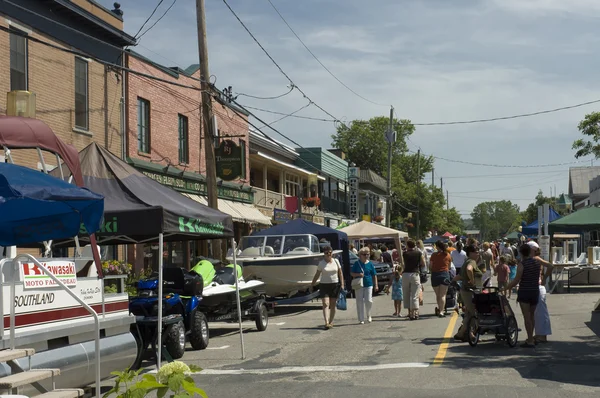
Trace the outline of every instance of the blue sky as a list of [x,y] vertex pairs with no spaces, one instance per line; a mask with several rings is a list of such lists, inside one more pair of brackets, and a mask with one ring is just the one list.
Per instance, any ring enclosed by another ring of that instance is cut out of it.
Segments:
[[[593,86],[600,64],[598,28],[600,21],[600,2],[596,0],[440,0],[376,0],[369,2],[354,0],[272,0],[291,26],[326,66],[353,90],[376,102],[393,105],[398,116],[420,123],[488,118],[545,110],[600,99]],[[600,108],[599,104],[539,116],[480,124],[445,126],[419,126],[409,142],[410,149],[452,160],[501,165],[536,165],[575,162],[571,145],[580,135],[576,125],[586,114]],[[228,0],[230,5],[291,78],[311,99],[341,120],[347,121],[389,114],[389,107],[370,104],[355,96],[337,82],[310,56],[277,15],[267,0]],[[510,168],[479,166],[436,160],[436,186],[444,177],[444,189],[449,191],[450,203],[466,217],[477,203],[488,200],[510,199],[524,209],[541,188],[547,196],[555,187],[558,194],[568,191],[568,165],[552,167]],[[234,92],[263,96],[275,96],[286,92],[288,82],[256,45],[221,1],[206,0],[210,72],[217,77],[217,88],[233,86]],[[194,0],[178,0],[169,13],[141,39],[137,51],[162,64],[185,67],[198,62]],[[289,118],[274,124],[278,129],[304,146],[330,146],[335,127],[330,123]],[[158,0],[121,0],[126,32],[134,34],[152,11]],[[295,92],[276,100],[260,100],[238,97],[243,104],[288,113],[295,111],[307,103],[300,93]],[[329,118],[315,107],[311,106],[297,114],[320,118]],[[257,112],[258,117],[270,122],[280,116]],[[172,0],[165,0],[151,23],[171,4]],[[111,9],[113,1],[99,0]],[[591,165],[589,161],[570,166]]]

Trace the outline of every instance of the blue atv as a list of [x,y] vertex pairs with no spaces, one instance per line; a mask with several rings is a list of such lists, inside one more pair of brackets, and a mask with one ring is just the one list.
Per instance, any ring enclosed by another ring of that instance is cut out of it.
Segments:
[[[209,341],[209,331],[207,318],[200,308],[204,283],[202,275],[194,271],[189,272],[181,268],[163,268],[163,331],[162,344],[167,351],[165,356],[169,359],[180,359],[185,353],[186,336],[194,350],[207,348]],[[138,357],[133,368],[137,368],[141,365],[142,357],[149,345],[155,347],[157,334],[158,314],[158,277],[153,275],[150,279],[138,281],[137,285],[138,295],[130,298],[129,310],[137,319],[133,333],[138,341],[139,348]]]

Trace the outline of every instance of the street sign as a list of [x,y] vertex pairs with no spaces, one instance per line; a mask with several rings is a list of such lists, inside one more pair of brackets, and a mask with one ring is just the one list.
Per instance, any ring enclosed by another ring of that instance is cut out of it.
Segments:
[[236,179],[242,175],[242,168],[246,166],[242,164],[243,155],[242,157],[242,148],[235,143],[234,141],[226,139],[221,142],[218,148],[215,149],[216,173],[219,178],[226,181],[231,181]]

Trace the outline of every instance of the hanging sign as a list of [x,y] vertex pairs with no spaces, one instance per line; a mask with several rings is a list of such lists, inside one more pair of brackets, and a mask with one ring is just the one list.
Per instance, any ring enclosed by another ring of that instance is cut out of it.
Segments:
[[221,142],[218,148],[215,149],[216,173],[218,178],[227,181],[231,181],[236,179],[242,175],[242,167],[246,167],[242,163],[243,156],[241,147],[237,145],[234,141],[225,139]]

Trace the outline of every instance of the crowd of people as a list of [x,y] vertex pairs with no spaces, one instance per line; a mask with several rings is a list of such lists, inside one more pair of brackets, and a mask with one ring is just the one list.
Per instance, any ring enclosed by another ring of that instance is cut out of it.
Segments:
[[[351,246],[351,250],[358,254],[359,258],[351,267],[352,286],[347,286],[355,291],[358,323],[363,324],[372,322],[373,291],[379,291],[375,268],[371,260],[393,264],[393,276],[384,291],[391,296],[394,309],[393,316],[402,318],[402,307],[406,308],[408,320],[419,320],[419,309],[423,304],[423,294],[426,284],[430,283],[435,294],[436,306],[434,310],[435,316],[444,317],[452,310],[459,312],[459,306],[464,312],[463,322],[454,338],[460,341],[467,341],[467,326],[471,317],[475,315],[472,290],[495,285],[509,301],[515,291],[523,316],[527,338],[521,347],[533,347],[537,344],[548,342],[547,337],[552,333],[549,313],[546,303],[546,282],[552,271],[552,265],[541,258],[539,245],[535,241],[523,242],[518,245],[500,241],[480,243],[473,239],[446,243],[440,240],[435,243],[435,252],[428,254],[422,241],[408,239],[400,252],[394,248],[390,250],[385,246],[365,246],[357,251]],[[326,330],[334,326],[335,304],[340,290],[345,288],[341,264],[332,255],[331,246],[324,249],[325,256],[313,281],[314,285],[321,279],[321,295]],[[457,293],[452,282],[461,287]]]

